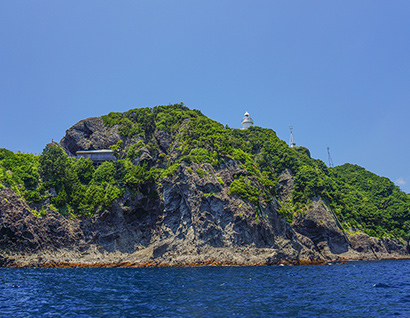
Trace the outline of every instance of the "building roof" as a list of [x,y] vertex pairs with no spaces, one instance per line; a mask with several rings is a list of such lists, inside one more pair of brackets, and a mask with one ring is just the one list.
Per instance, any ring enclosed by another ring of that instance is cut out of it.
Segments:
[[113,153],[113,150],[109,149],[100,149],[98,150],[81,150],[76,152],[76,154],[89,154],[106,153]]

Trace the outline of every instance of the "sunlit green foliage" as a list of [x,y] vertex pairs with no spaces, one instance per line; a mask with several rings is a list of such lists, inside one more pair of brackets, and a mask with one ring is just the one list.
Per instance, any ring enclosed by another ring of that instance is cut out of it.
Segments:
[[269,201],[275,193],[278,175],[285,169],[289,169],[294,177],[295,185],[291,202],[287,202],[282,214],[290,221],[292,212],[308,203],[313,197],[320,197],[328,203],[346,226],[357,226],[369,234],[376,236],[390,235],[407,238],[410,232],[409,198],[387,179],[378,177],[361,168],[357,170],[344,166],[330,169],[320,160],[311,159],[308,148],[291,148],[277,137],[274,131],[257,127],[252,127],[246,130],[231,129],[181,105],[158,106],[151,111],[156,115],[156,128],[171,133],[178,142],[176,150],[177,156],[167,163],[167,167],[162,173],[162,177],[172,177],[182,161],[199,164],[209,163],[216,167],[228,163],[231,159],[240,163],[240,167],[246,171],[247,176],[239,176],[229,185],[231,194],[236,195],[256,205],[263,201]]
[[154,132],[156,128],[168,132],[174,132],[178,130],[184,119],[195,117],[202,115],[198,110],[191,110],[181,104],[174,104],[176,105],[163,106],[159,106],[152,108],[143,108],[133,109],[123,113],[110,113],[107,115],[102,116],[105,125],[111,127],[118,124],[119,133],[124,137],[140,136],[149,138]]
[[39,190],[39,165],[38,156],[32,154],[14,153],[5,149],[0,149],[0,185],[10,187],[19,195],[25,195],[29,202],[39,202],[43,200],[43,198]]
[[[107,208],[126,191],[141,192],[151,198],[160,198],[155,187],[165,178],[173,179],[179,173],[182,161],[191,166],[185,166],[188,173],[195,173],[204,179],[208,174],[205,164],[210,164],[217,169],[225,165],[235,167],[237,172],[233,181],[227,184],[230,193],[254,205],[259,212],[263,203],[274,200],[278,177],[287,168],[294,177],[294,188],[291,200],[283,203],[279,214],[291,222],[294,213],[308,204],[315,197],[320,197],[333,209],[345,227],[356,227],[373,236],[393,236],[408,239],[410,235],[410,196],[404,193],[389,180],[375,175],[360,167],[348,164],[330,169],[320,160],[311,159],[308,148],[291,148],[283,141],[278,138],[273,130],[259,127],[251,127],[246,130],[232,129],[206,117],[198,110],[191,110],[182,104],[135,109],[122,113],[111,113],[102,117],[106,127],[117,127],[122,140],[111,146],[117,158],[116,162],[105,162],[97,167],[88,159],[70,159],[58,145],[48,145],[41,156],[15,153],[0,148],[0,187],[9,186],[29,203],[41,205],[49,196],[52,204],[62,212],[78,216],[91,215],[102,209]],[[170,140],[169,149],[164,149],[157,137],[160,131]],[[150,162],[139,159],[148,150],[150,154]],[[225,186],[220,176],[217,182]]]
[[153,182],[155,178],[154,174],[153,173],[154,167],[153,170],[148,169],[147,165],[146,164],[140,165],[133,165],[128,162],[128,165],[126,171],[127,171],[123,179],[124,184],[129,188],[135,191],[137,191],[141,189],[142,185],[148,182]]
[[107,184],[112,184],[115,182],[114,178],[115,170],[114,163],[109,161],[106,161],[99,165],[99,166],[95,171],[93,175],[93,177],[94,183],[99,184],[104,184],[109,183]]
[[73,168],[79,179],[79,181],[83,184],[89,184],[92,179],[95,172],[95,169],[92,160],[81,157],[73,163]]
[[179,169],[180,165],[180,163],[178,162],[176,162],[170,165],[165,169],[161,172],[161,178],[169,177],[173,176],[178,169]]
[[244,177],[245,176],[240,176],[239,178],[234,180],[230,185],[229,190],[230,190],[230,194],[235,194],[239,196],[241,198],[245,200],[249,200],[251,202],[255,204],[259,204],[259,200],[260,192],[257,187],[252,185],[249,179]]
[[192,110],[185,106],[181,103],[167,106],[158,106],[153,108],[153,112],[156,116],[156,128],[170,133],[174,133],[178,131],[184,121],[184,120],[193,118],[202,117],[202,113],[198,110]]
[[126,156],[128,159],[132,160],[139,156],[140,154],[140,149],[143,147],[145,147],[145,145],[143,141],[139,140],[137,143],[133,144],[128,148]]
[[334,196],[332,204],[335,208],[339,208],[344,221],[353,224],[358,224],[363,227],[368,234],[381,237],[387,235],[399,237],[409,238],[410,234],[410,201],[407,195],[404,193],[387,178],[378,176],[356,165],[346,164],[332,169],[332,173],[338,184],[338,193]]
[[45,183],[46,187],[55,188],[59,190],[63,187],[66,175],[66,171],[69,166],[69,159],[67,155],[61,147],[51,144],[47,145],[39,159],[39,172],[42,179]]
[[196,168],[196,171],[199,177],[202,178],[204,177],[206,173],[205,172],[202,168],[198,168],[197,170]]
[[103,162],[96,170],[91,160],[82,158],[75,160],[69,158],[65,152],[57,145],[50,144],[46,146],[39,160],[39,168],[41,180],[44,184],[43,187],[53,189],[57,194],[51,197],[51,202],[63,212],[69,212],[75,215],[91,215],[101,209],[108,208],[114,200],[118,198],[122,192],[115,183],[115,168],[113,162]]

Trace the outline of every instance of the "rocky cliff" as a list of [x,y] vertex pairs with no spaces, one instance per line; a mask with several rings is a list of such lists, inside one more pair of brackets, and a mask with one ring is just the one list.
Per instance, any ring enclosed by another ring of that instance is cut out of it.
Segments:
[[[91,215],[76,217],[69,213],[63,214],[50,208],[50,200],[57,195],[50,190],[43,206],[47,208],[37,216],[33,213],[34,205],[26,203],[24,199],[6,186],[0,190],[0,266],[110,266],[114,265],[131,266],[147,266],[218,264],[256,265],[271,264],[298,264],[319,263],[355,259],[405,258],[409,256],[407,244],[394,238],[380,239],[368,236],[361,231],[354,233],[344,228],[331,208],[318,196],[313,197],[289,219],[282,213],[285,206],[290,204],[295,185],[291,169],[285,169],[279,174],[275,190],[256,203],[234,193],[229,185],[243,177],[247,177],[257,189],[264,186],[250,178],[250,170],[237,158],[228,158],[221,164],[213,164],[191,160],[181,160],[174,172],[166,175],[138,190],[125,186],[122,194],[106,208],[97,210]],[[146,137],[125,138],[118,133],[118,124],[108,128],[101,118],[90,118],[80,122],[69,129],[60,144],[71,156],[78,150],[107,148],[123,140],[128,147],[143,140],[145,145],[140,145],[133,161],[134,166],[144,164],[145,169],[167,166],[161,158],[177,158],[179,144],[173,133],[158,129],[152,132],[151,146],[145,146]],[[181,130],[185,127],[182,119]]]
[[74,156],[78,150],[88,150],[105,149],[119,141],[120,137],[118,134],[117,127],[109,128],[104,125],[102,118],[98,117],[93,117],[79,122],[66,131],[66,134],[63,138],[60,143],[70,156]]
[[370,259],[401,258],[409,256],[406,247],[395,239],[376,239],[364,234],[350,235],[343,230],[334,214],[320,199],[314,202],[290,224],[278,215],[279,203],[275,200],[263,206],[257,218],[255,209],[251,204],[229,195],[229,189],[218,181],[219,176],[227,185],[234,175],[243,172],[234,161],[216,170],[210,165],[205,165],[206,176],[201,177],[185,168],[195,169],[198,165],[184,166],[172,180],[164,180],[162,187],[162,199],[148,199],[142,195],[135,196],[128,192],[109,209],[100,212],[89,218],[71,218],[51,210],[41,217],[35,216],[28,205],[11,190],[7,188],[0,190],[0,233],[1,265],[16,266],[59,265],[94,265],[107,266],[117,263],[124,266],[214,264],[258,265],[263,264],[303,264],[327,262],[348,259]]

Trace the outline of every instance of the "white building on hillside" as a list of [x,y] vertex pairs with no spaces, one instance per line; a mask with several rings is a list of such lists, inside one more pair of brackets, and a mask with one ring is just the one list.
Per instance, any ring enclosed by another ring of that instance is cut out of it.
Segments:
[[97,165],[105,161],[115,161],[116,159],[114,155],[113,150],[109,149],[102,149],[98,150],[81,150],[76,152],[77,158],[78,158],[82,157],[91,159]]
[[241,125],[242,125],[242,129],[247,129],[253,125],[254,123],[253,119],[251,118],[249,113],[247,112],[245,112],[244,117],[242,120]]

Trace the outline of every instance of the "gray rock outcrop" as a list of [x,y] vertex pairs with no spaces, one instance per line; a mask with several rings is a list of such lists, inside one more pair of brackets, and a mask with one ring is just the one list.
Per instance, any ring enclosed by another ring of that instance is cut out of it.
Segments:
[[101,117],[93,117],[82,120],[67,130],[65,135],[59,144],[71,155],[74,156],[78,150],[85,150],[106,149],[115,144],[121,139],[118,133],[118,127],[116,126],[109,128],[105,126]]
[[[377,259],[408,256],[406,248],[397,240],[371,238],[364,234],[347,235],[330,209],[318,198],[304,213],[297,216],[292,226],[276,213],[280,207],[276,200],[263,204],[259,213],[252,204],[229,194],[228,183],[242,170],[234,160],[227,164],[216,169],[212,165],[183,164],[172,179],[165,179],[157,190],[162,198],[148,199],[145,195],[128,192],[113,204],[111,209],[99,212],[90,218],[72,219],[50,210],[45,216],[37,217],[30,212],[30,208],[12,190],[5,188],[0,190],[0,266],[35,266],[43,264],[80,264],[84,265],[121,263],[136,266],[144,265],[225,264],[252,265],[259,264],[304,264],[351,259]],[[195,172],[200,166],[206,172],[202,177]]]
[[312,202],[312,206],[305,212],[299,213],[296,217],[292,225],[297,232],[311,239],[317,249],[322,255],[330,257],[333,255],[339,255],[345,253],[349,250],[350,243],[348,238],[338,220],[336,216],[332,212],[324,203],[322,200],[317,199]]
[[29,206],[9,188],[0,189],[0,249],[3,251],[32,253],[43,249],[56,250],[66,247],[79,246],[83,240],[83,236],[80,227],[80,221],[66,218],[57,212],[51,210],[47,210],[47,214],[41,217],[35,216],[31,211]]
[[[240,162],[228,159],[225,164],[215,167],[207,163],[182,162],[176,172],[158,182],[145,185],[145,193],[128,190],[107,209],[95,213],[92,217],[76,218],[62,215],[50,209],[49,200],[44,203],[47,214],[36,216],[28,205],[10,188],[0,188],[0,266],[35,266],[47,264],[74,266],[89,266],[109,264],[121,264],[125,266],[215,264],[257,265],[286,263],[291,264],[321,263],[349,259],[367,259],[404,258],[409,256],[408,246],[395,239],[379,239],[370,237],[362,232],[352,233],[345,231],[332,211],[320,198],[313,198],[312,202],[295,215],[292,224],[280,216],[281,209],[291,202],[294,184],[291,170],[284,170],[278,178],[277,195],[264,199],[258,206],[231,193],[228,186],[239,176],[249,176],[248,172]],[[60,144],[71,156],[80,150],[105,149],[121,140],[117,126],[105,127],[102,119],[96,117],[83,120],[68,129]],[[168,160],[176,159],[178,144],[169,133],[157,129],[149,146],[141,135],[124,141],[127,146],[143,141],[143,145],[135,153],[132,163],[165,168]],[[183,129],[189,119],[185,119],[180,129]]]

